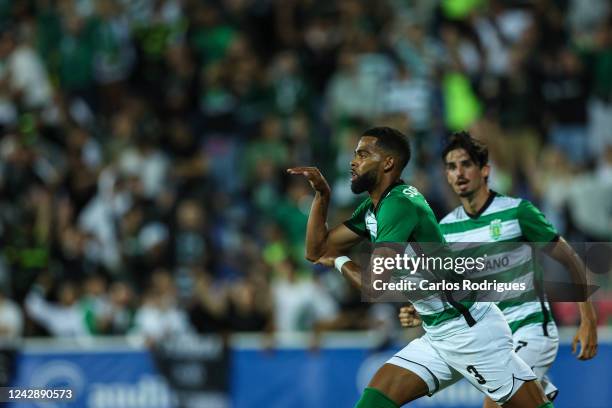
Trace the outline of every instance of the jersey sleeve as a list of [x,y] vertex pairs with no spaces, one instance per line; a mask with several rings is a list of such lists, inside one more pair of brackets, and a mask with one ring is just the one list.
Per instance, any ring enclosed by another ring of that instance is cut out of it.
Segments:
[[361,203],[353,213],[350,219],[346,220],[344,223],[345,226],[357,234],[361,236],[365,237],[369,239],[369,235],[366,229],[365,220],[365,216],[367,209],[369,205],[369,200],[366,199]]
[[411,235],[414,230],[418,225],[419,219],[416,206],[406,199],[393,197],[385,200],[379,211],[377,218],[378,223],[377,228],[377,234],[375,243],[388,242],[408,242]]
[[518,219],[523,236],[530,242],[550,242],[558,238],[558,232],[554,227],[545,217],[543,213],[530,202],[525,200],[522,200],[518,208]]

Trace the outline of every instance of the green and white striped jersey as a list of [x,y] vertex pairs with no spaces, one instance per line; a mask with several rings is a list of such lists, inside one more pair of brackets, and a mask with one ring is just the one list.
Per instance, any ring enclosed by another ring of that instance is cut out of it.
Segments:
[[[412,186],[399,182],[390,186],[383,194],[376,208],[369,197],[360,204],[349,219],[344,223],[348,228],[374,243],[445,243],[440,227],[432,210],[422,194]],[[469,327],[468,320],[478,321],[490,307],[490,303],[456,302],[447,298],[444,293],[437,293],[425,298],[412,299],[409,292],[405,292],[422,319],[424,328],[430,336],[441,338],[450,336],[456,331]],[[412,249],[412,245],[408,245],[405,251],[412,256],[417,255]]]
[[[463,207],[459,206],[440,221],[440,226],[446,240],[451,243],[456,242],[472,243],[533,242],[545,243],[557,239],[558,233],[534,205],[526,200],[501,195],[492,191],[489,198],[479,213],[475,215],[468,215]],[[534,286],[535,270],[539,267],[534,260],[532,247],[525,245],[502,245],[496,246],[490,245],[492,252],[489,252],[487,267],[477,275],[471,275],[472,280],[479,279],[497,280],[501,282],[525,282],[527,290],[515,297],[495,302],[504,314],[513,332],[524,326],[543,323],[551,320],[549,303],[541,300]]]

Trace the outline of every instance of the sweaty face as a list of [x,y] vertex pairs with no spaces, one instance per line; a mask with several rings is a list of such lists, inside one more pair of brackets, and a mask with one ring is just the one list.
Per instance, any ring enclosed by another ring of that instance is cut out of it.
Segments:
[[378,181],[378,177],[382,164],[383,156],[380,151],[376,146],[376,138],[368,136],[364,136],[360,140],[354,154],[353,160],[351,162],[351,189],[353,193],[358,194],[363,192],[372,190],[376,185]]
[[470,157],[464,149],[456,149],[449,152],[445,158],[445,164],[447,181],[455,193],[461,197],[470,197],[482,188],[486,186],[485,178],[489,175],[489,166],[485,165],[481,169]]

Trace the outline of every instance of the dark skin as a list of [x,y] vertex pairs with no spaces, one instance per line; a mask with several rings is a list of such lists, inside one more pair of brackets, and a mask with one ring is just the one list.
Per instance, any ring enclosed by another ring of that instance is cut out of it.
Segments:
[[[331,190],[328,183],[316,167],[295,167],[287,170],[289,174],[305,176],[315,193],[307,225],[306,240],[306,259],[333,268],[335,259],[342,253],[346,253],[349,249],[361,241],[362,237],[357,234],[342,224],[328,230],[326,222]],[[376,183],[368,192],[374,204],[377,205],[381,198],[383,192],[400,178],[401,170],[396,164],[397,158],[376,145],[377,138],[369,136],[365,136],[360,139],[350,165],[352,180],[371,172],[376,175]],[[361,289],[361,270],[357,264],[351,261],[346,263],[343,267],[343,273],[354,288]]]
[[[459,199],[465,211],[469,214],[477,214],[489,198],[490,192],[486,179],[490,173],[490,165],[480,166],[472,160],[467,152],[463,149],[456,149],[449,152],[445,158],[445,165],[447,181]],[[591,302],[578,302],[581,318],[581,323],[572,343],[572,353],[576,353],[578,342],[581,346],[580,351],[576,357],[580,360],[587,360],[593,358],[597,352],[597,333],[596,324],[597,320],[595,311]],[[572,274],[574,282],[584,284],[586,280],[584,273],[585,268],[578,256],[565,239],[561,238],[551,248],[547,253],[553,258],[565,266]],[[415,327],[422,323],[413,306],[401,307],[399,318],[403,327]],[[500,406],[487,397],[484,403],[483,408],[495,408]]]
[[[334,267],[334,262],[337,257],[359,242],[362,238],[342,224],[329,230],[326,223],[327,213],[331,192],[329,185],[316,167],[295,167],[287,170],[289,174],[305,176],[315,192],[307,226],[306,241],[306,259],[330,267]],[[390,152],[385,151],[376,144],[377,138],[363,135],[358,144],[351,165],[352,182],[366,174],[374,175],[375,181],[367,190],[374,204],[378,204],[384,191],[391,185],[399,180],[402,169],[398,164],[399,160]],[[399,406],[426,395],[429,391],[426,383],[418,376],[409,370],[390,364],[384,364],[375,374],[368,386],[379,390]],[[511,408],[536,408],[547,401],[539,384],[532,381],[522,385],[515,395],[504,406]],[[348,261],[342,267],[342,273],[354,287],[361,289],[361,267],[353,261]],[[385,255],[374,252],[373,256]]]

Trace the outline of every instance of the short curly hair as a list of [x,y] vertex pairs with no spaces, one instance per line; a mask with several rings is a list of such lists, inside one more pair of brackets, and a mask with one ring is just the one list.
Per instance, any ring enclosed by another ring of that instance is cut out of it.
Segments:
[[376,145],[387,151],[393,152],[397,156],[400,172],[407,164],[411,157],[411,150],[409,140],[407,136],[398,130],[393,128],[382,126],[384,127],[373,127],[363,132],[362,136],[368,136],[375,137],[377,140]]

